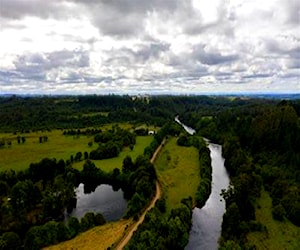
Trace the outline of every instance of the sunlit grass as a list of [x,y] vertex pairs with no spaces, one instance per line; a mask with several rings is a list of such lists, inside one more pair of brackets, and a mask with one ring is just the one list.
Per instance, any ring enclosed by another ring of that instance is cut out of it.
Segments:
[[49,250],[55,250],[62,249],[60,250],[71,249],[89,250],[92,249],[102,249],[104,250],[111,246],[115,243],[120,240],[125,232],[126,228],[132,223],[132,219],[127,220],[122,220],[115,222],[108,223],[102,226],[98,226],[78,235],[78,236],[71,240],[63,242],[59,244],[45,248]]
[[155,165],[160,181],[162,185],[164,195],[166,196],[166,202],[168,211],[169,210],[178,206],[183,198],[190,196],[194,199],[195,197],[196,191],[200,181],[198,153],[196,148],[192,147],[181,147],[177,146],[176,142],[177,138],[170,138],[167,143],[164,147],[156,160]]
[[290,221],[286,220],[282,222],[277,221],[272,218],[272,201],[269,195],[266,191],[262,191],[262,195],[258,200],[256,206],[256,219],[265,226],[267,230],[263,232],[256,232],[250,233],[247,237],[250,243],[255,244],[258,250],[261,249],[300,249],[300,227],[293,225]]

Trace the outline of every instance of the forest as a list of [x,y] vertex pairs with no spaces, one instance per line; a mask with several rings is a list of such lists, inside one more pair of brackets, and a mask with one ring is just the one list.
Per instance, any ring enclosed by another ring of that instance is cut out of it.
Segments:
[[[111,95],[103,96],[92,96],[24,97],[16,96],[0,97],[0,156],[7,149],[14,151],[15,147],[21,147],[31,140],[33,133],[37,135],[36,144],[47,144],[51,138],[46,135],[52,131],[58,131],[63,137],[88,137],[89,143],[83,151],[79,151],[65,159],[47,158],[33,162],[21,170],[8,169],[0,165],[0,234],[0,249],[37,249],[71,239],[93,227],[103,225],[106,221],[101,213],[88,213],[80,220],[74,217],[64,224],[64,211],[71,211],[76,205],[76,195],[74,190],[80,183],[84,183],[85,193],[93,192],[99,184],[110,184],[116,189],[122,189],[128,203],[124,218],[137,219],[155,194],[155,184],[159,179],[155,166],[150,162],[152,155],[165,138],[175,137],[179,147],[196,147],[198,154],[200,182],[194,197],[185,196],[178,207],[168,209],[164,195],[157,203],[155,207],[146,214],[145,220],[134,235],[125,249],[153,249],[154,245],[160,249],[184,249],[188,241],[191,226],[192,210],[195,206],[202,208],[210,195],[212,170],[209,151],[202,136],[222,146],[225,166],[230,176],[230,186],[221,193],[226,202],[226,211],[224,215],[219,242],[220,249],[260,249],[259,244],[251,240],[251,233],[268,234],[268,227],[257,219],[258,200],[265,192],[271,197],[272,205],[271,213],[274,221],[290,223],[299,231],[300,219],[300,100],[246,97],[211,96],[140,96],[136,97]],[[150,129],[138,127],[143,124],[157,128],[152,141],[136,159],[126,156],[121,165],[108,172],[103,170],[93,162],[118,157],[124,148],[134,149],[137,136],[147,136]],[[189,136],[173,119],[178,115],[181,121],[196,130],[196,136]],[[76,162],[84,162],[82,169],[73,168]],[[130,129],[122,128],[121,123],[130,124]],[[300,242],[295,239],[297,247]]]

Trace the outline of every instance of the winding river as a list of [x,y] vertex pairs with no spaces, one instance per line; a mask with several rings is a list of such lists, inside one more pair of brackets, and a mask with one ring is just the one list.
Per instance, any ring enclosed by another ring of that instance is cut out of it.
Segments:
[[[225,168],[224,163],[224,159],[222,156],[222,147],[219,145],[211,143],[207,141],[210,152],[212,163],[212,189],[211,194],[205,205],[201,209],[197,208],[193,208],[192,222],[192,226],[190,232],[188,245],[185,248],[185,250],[213,250],[218,249],[218,240],[220,236],[221,230],[222,219],[225,212],[225,201],[220,195],[222,189],[227,189],[229,182],[229,176]],[[195,130],[191,128],[180,122],[179,117],[175,117],[175,121],[179,123],[189,134],[193,135],[195,132]]]

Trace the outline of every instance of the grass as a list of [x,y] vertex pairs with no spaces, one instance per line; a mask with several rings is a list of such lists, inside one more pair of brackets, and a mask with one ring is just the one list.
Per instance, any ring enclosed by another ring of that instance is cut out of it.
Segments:
[[[79,136],[63,136],[61,130],[54,130],[50,132],[36,132],[28,134],[24,134],[26,140],[24,144],[18,144],[17,142],[16,135],[10,134],[1,134],[0,138],[4,138],[12,141],[12,146],[10,147],[6,146],[0,150],[0,171],[11,169],[18,171],[23,170],[29,167],[30,163],[37,162],[47,157],[50,158],[63,159],[65,160],[70,159],[71,155],[75,156],[78,151],[85,152],[85,151],[89,152],[98,146],[94,143],[92,147],[87,146],[89,141],[93,141],[93,137]],[[44,135],[48,136],[48,141],[44,143],[39,143],[39,137]]]
[[96,227],[89,230],[79,235],[73,239],[68,241],[63,242],[59,244],[45,248],[43,249],[52,250],[57,250],[62,249],[60,250],[73,249],[87,250],[94,249],[106,249],[121,239],[127,227],[132,223],[132,219],[127,220],[121,220],[117,222],[113,222],[105,224],[106,225]]
[[170,211],[170,209],[177,207],[182,199],[191,196],[194,200],[196,191],[200,181],[199,168],[198,152],[196,148],[192,147],[181,147],[177,146],[176,142],[177,138],[170,138],[166,145],[164,147],[156,160],[155,165],[158,175],[160,181],[162,185],[164,196],[165,194],[166,200],[167,210]]
[[[133,150],[132,151],[128,148],[124,148],[120,153],[118,157],[108,159],[100,160],[93,160],[93,161],[97,167],[102,169],[103,170],[108,172],[114,170],[112,169],[117,168],[121,169],[123,161],[123,160],[127,155],[131,156],[132,160],[135,160],[137,156],[143,154],[145,147],[147,147],[151,142],[153,138],[152,136],[137,136],[136,139],[136,145],[135,145]],[[81,161],[73,164],[73,167],[79,170],[82,170],[85,161]]]
[[[17,144],[17,136],[12,134],[0,134],[0,140],[2,139],[12,141],[12,146],[8,147],[7,145],[3,148],[0,149],[0,171],[11,169],[18,171],[23,170],[29,167],[30,163],[38,162],[39,161],[46,157],[66,160],[70,158],[71,155],[75,156],[77,152],[89,152],[92,150],[97,148],[97,144],[93,143],[92,147],[88,147],[88,142],[93,141],[93,137],[81,136],[64,136],[61,130],[54,130],[50,132],[37,132],[21,135],[25,136],[26,140],[24,144]],[[99,161],[95,161],[96,165],[105,170],[109,171],[117,167],[121,168],[122,163],[125,156],[129,155],[134,159],[139,155],[143,153],[145,147],[149,145],[153,138],[150,136],[145,136],[143,137],[137,137],[137,142],[132,152],[129,148],[125,148],[120,154],[119,157]],[[39,136],[48,136],[48,141],[44,143],[39,143]],[[74,167],[78,169],[82,169],[84,161],[74,164]],[[127,124],[120,124],[120,127],[125,128],[130,128],[131,125]],[[103,127],[101,129],[111,129],[111,124]]]
[[300,228],[294,225],[290,221],[286,220],[282,222],[277,221],[272,218],[272,203],[271,199],[269,195],[266,191],[262,191],[262,195],[258,200],[256,206],[256,219],[265,226],[267,230],[263,232],[253,232],[249,234],[247,238],[250,243],[255,244],[258,250],[263,249],[300,249]]

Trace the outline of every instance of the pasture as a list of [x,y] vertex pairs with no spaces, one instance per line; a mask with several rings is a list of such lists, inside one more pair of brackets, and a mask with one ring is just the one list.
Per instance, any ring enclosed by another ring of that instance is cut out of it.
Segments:
[[[19,135],[25,137],[25,142],[18,144],[17,139],[17,135],[5,133],[0,134],[0,140],[11,141],[11,146],[6,145],[2,148],[0,148],[0,171],[3,171],[11,169],[18,171],[23,170],[29,167],[30,163],[38,162],[44,158],[53,158],[66,160],[70,159],[71,155],[75,156],[77,152],[89,152],[92,150],[97,148],[97,144],[94,142],[92,146],[88,146],[89,142],[93,141],[93,136],[77,135],[73,136],[64,136],[62,130],[53,130],[49,132],[35,132]],[[143,153],[145,147],[148,146],[153,138],[152,136],[147,136],[141,137],[137,136],[137,143],[132,151],[128,148],[124,148],[118,157],[99,161],[95,161],[96,165],[100,167],[104,170],[110,171],[116,167],[121,168],[123,159],[126,155],[130,155],[134,159],[139,155]],[[74,167],[81,170],[85,161],[80,161],[82,162],[74,163]],[[132,129],[132,125],[123,123],[118,125],[122,128]],[[40,143],[39,138],[47,135],[48,139],[47,142]],[[101,127],[102,130],[110,129],[112,124]]]
[[183,147],[177,146],[176,142],[177,138],[173,137],[168,139],[168,141],[157,158],[154,164],[160,181],[161,182],[164,195],[166,198],[166,203],[168,211],[173,208],[177,207],[182,199],[191,196],[194,201],[196,192],[200,179],[198,153],[197,149],[193,147]]
[[[1,134],[0,138],[4,138],[6,140],[11,140],[12,144],[11,146],[6,146],[0,149],[0,171],[11,169],[18,171],[23,170],[29,167],[30,163],[37,162],[45,158],[55,158],[58,160],[62,159],[65,160],[70,159],[71,155],[75,156],[76,152],[89,152],[97,147],[97,146],[94,142],[91,148],[88,146],[88,142],[93,141],[93,137],[81,136],[66,136],[62,135],[63,131],[59,130],[54,130],[50,132],[37,132],[21,135],[25,137],[25,142],[18,144],[17,140],[17,136],[12,134]],[[38,138],[42,136],[47,136],[48,138],[47,142],[40,143]]]

